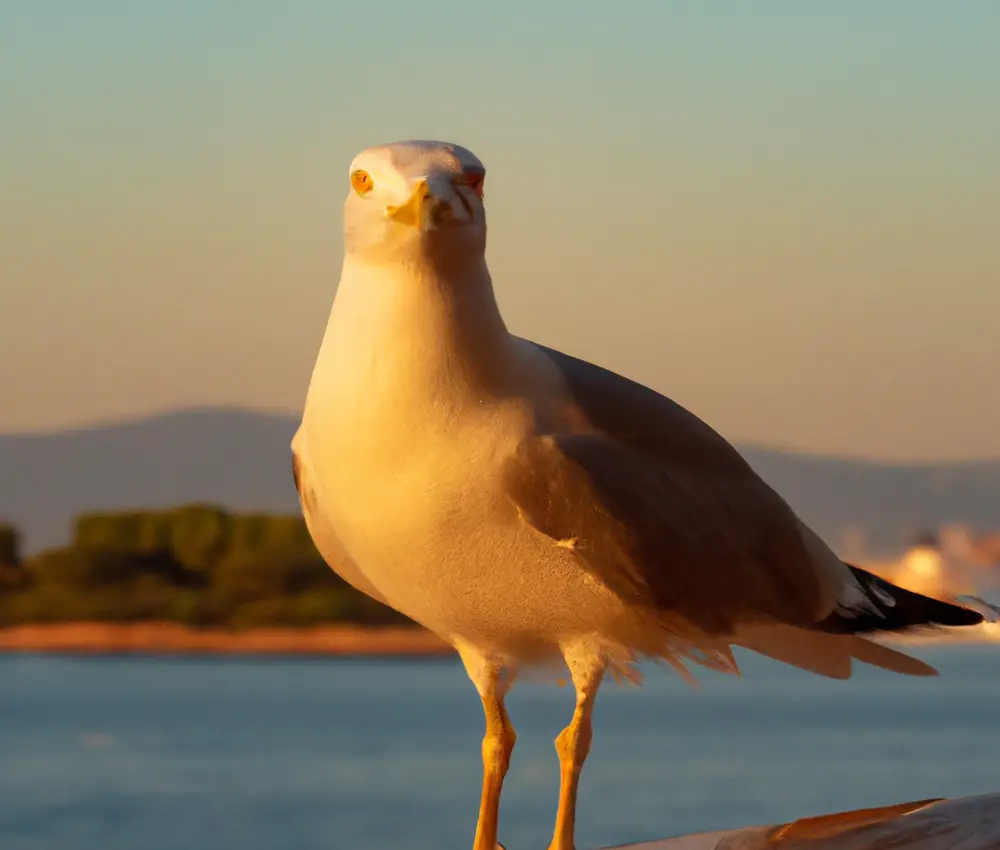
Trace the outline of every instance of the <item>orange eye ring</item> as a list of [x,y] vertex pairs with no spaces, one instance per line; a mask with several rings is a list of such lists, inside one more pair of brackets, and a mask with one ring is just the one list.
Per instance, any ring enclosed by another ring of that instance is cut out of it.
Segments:
[[351,184],[353,188],[358,194],[362,196],[366,195],[372,191],[374,187],[374,183],[368,172],[358,169],[351,174]]
[[464,181],[477,196],[482,199],[484,195],[484,191],[485,173],[481,171],[469,171],[464,176]]

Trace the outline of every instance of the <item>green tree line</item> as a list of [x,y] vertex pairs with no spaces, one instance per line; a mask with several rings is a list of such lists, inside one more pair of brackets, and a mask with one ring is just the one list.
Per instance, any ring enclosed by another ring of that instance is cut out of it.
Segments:
[[70,545],[22,558],[19,532],[13,525],[0,523],[0,625],[86,621],[116,622],[147,620],[175,621],[194,626],[223,626],[233,628],[268,626],[297,627],[342,622],[376,625],[409,622],[400,615],[352,588],[328,567],[315,548],[301,516],[230,512],[218,506],[194,504],[167,510],[89,513],[77,517]]

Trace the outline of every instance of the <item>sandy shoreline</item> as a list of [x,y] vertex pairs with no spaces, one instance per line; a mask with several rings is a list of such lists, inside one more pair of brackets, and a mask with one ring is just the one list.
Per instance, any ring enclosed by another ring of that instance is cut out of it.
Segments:
[[[197,629],[169,622],[107,623],[32,624],[0,629],[0,653],[128,654],[283,655],[351,657],[445,657],[454,654],[452,647],[422,628],[333,625],[310,628],[261,628],[232,631],[217,628]],[[885,642],[899,647],[959,643],[1000,643],[1000,624],[991,623],[968,629],[943,630],[905,637],[894,636]]]
[[264,628],[235,631],[220,629],[196,629],[169,622],[144,622],[140,623],[79,623],[37,624],[0,628],[0,653],[31,652],[98,654],[139,653],[146,654],[264,654],[330,656],[448,656],[454,650],[434,635],[422,629],[393,627],[371,628],[347,625],[334,625],[303,629]]

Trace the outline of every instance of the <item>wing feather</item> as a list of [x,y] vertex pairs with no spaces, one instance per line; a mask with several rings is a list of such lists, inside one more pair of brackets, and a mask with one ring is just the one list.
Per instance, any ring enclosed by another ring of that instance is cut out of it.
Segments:
[[710,635],[733,634],[738,623],[771,622],[808,626],[824,615],[829,595],[809,561],[809,554],[795,515],[750,476],[709,474],[684,466],[672,466],[600,433],[535,436],[521,443],[504,468],[504,487],[525,520],[539,531],[560,542],[570,541],[582,565],[620,596],[633,604],[678,614]]
[[[972,625],[983,620],[979,613],[901,590],[841,561],[722,436],[676,402],[613,372],[554,350],[521,340],[550,359],[562,377],[577,410],[564,421],[584,424],[525,440],[509,460],[505,470],[505,488],[526,521],[564,546],[570,540],[582,564],[617,593],[637,604],[677,613],[710,634],[733,635],[741,625],[780,624],[843,634],[879,631],[901,631],[930,624]],[[898,665],[894,655],[855,641],[853,655],[860,660],[891,667]],[[849,644],[830,640],[824,646],[844,649]]]

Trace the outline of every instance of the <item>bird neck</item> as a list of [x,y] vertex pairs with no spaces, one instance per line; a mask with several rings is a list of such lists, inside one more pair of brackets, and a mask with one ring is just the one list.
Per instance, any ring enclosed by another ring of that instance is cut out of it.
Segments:
[[501,390],[505,377],[511,340],[499,311],[484,256],[447,264],[425,258],[373,265],[347,254],[315,370],[324,374],[324,384],[337,383],[343,396],[355,397],[361,392],[375,403],[379,397],[389,397],[397,413],[402,402],[416,415],[421,407],[441,407],[476,401]]

